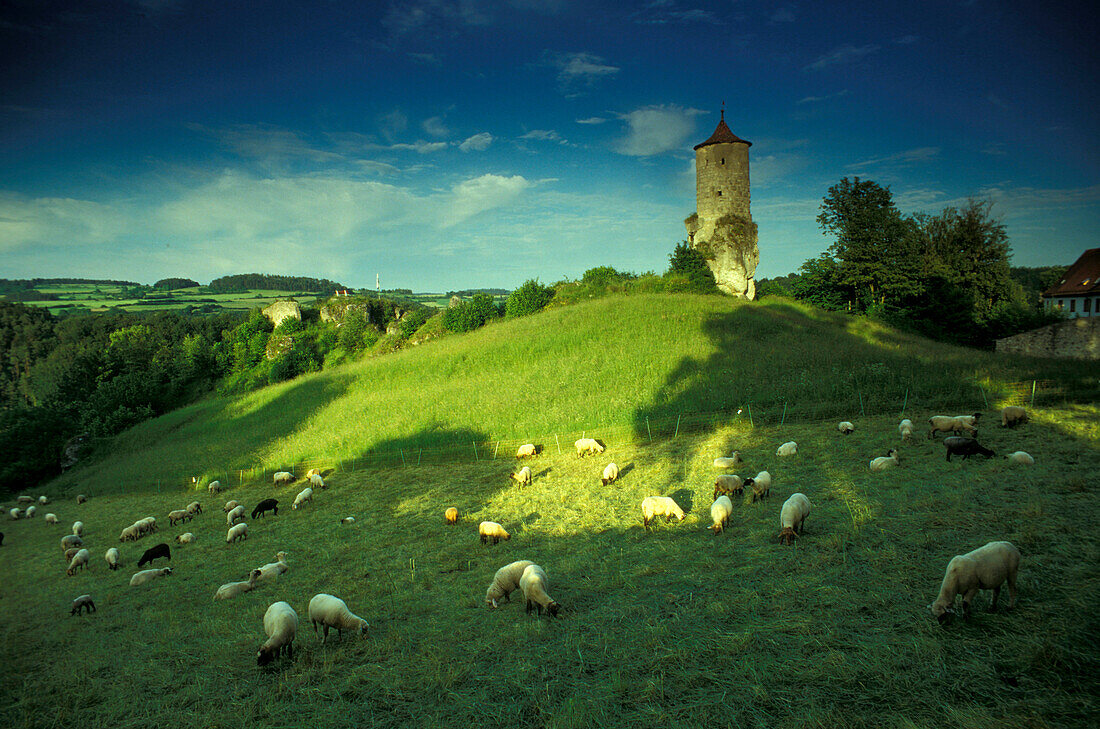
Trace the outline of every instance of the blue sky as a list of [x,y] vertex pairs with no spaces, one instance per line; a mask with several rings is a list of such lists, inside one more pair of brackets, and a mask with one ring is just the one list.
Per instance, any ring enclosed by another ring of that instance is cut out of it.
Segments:
[[318,276],[372,289],[378,273],[383,286],[437,291],[480,286],[513,287],[532,277],[549,283],[603,264],[630,271],[663,270],[694,206],[694,146],[712,133],[724,100],[728,125],[751,147],[752,214],[759,227],[760,277],[786,274],[830,245],[814,221],[823,195],[839,178],[858,176],[889,186],[903,212],[935,212],[973,196],[989,199],[1008,229],[1016,265],[1066,264],[1100,242],[1100,136],[1096,14],[1071,5],[1009,2],[689,2],[414,0],[407,2],[135,0],[4,0],[0,16],[0,278],[79,276],[153,281],[172,275],[206,281],[230,273],[257,272]]

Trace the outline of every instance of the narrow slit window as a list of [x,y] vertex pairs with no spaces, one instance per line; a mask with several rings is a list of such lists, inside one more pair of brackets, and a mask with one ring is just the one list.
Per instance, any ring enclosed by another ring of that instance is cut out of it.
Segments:
[[717,196],[722,196],[722,191],[720,190],[717,191]]

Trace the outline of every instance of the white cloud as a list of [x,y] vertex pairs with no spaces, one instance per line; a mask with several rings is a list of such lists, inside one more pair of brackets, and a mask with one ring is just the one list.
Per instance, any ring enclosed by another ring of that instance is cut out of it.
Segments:
[[847,88],[840,91],[820,96],[808,96],[803,98],[796,102],[799,105],[817,103],[847,96],[849,92]]
[[898,164],[907,164],[927,161],[937,157],[941,149],[937,147],[921,147],[903,151],[892,155],[864,160],[846,165],[850,169],[855,169],[877,165]]
[[519,139],[529,140],[552,141],[561,144],[567,144],[566,140],[554,130],[547,130],[535,129],[527,132],[519,137]]
[[110,206],[86,200],[67,198],[31,198],[11,193],[0,193],[0,251],[12,251],[28,246],[84,246],[106,242],[125,233],[128,219]]
[[602,124],[610,120],[604,117],[590,117],[583,119],[577,119],[575,123],[586,125],[595,125]]
[[820,70],[828,66],[852,62],[880,50],[880,46],[876,44],[870,44],[858,47],[847,44],[836,48],[822,56],[812,63],[805,66],[803,70]]
[[421,139],[414,143],[397,143],[386,146],[377,145],[376,148],[400,151],[414,151],[420,154],[428,154],[446,149],[449,145],[447,142],[428,142]]
[[491,174],[485,174],[478,177],[464,181],[454,186],[447,202],[447,209],[444,215],[442,225],[447,228],[456,225],[482,212],[511,204],[526,190],[533,185],[523,177],[518,175],[508,177]]
[[423,121],[421,126],[424,131],[431,136],[438,138],[445,138],[451,133],[440,116],[433,116]]
[[581,52],[561,55],[557,57],[554,62],[559,68],[558,80],[560,90],[565,94],[570,96],[577,95],[579,90],[593,88],[599,80],[617,74],[620,68],[609,64],[601,57],[590,53]]
[[463,152],[476,151],[484,151],[492,144],[494,137],[489,133],[483,132],[474,135],[468,138],[459,145],[459,149]]
[[619,116],[627,126],[626,136],[615,145],[615,151],[621,154],[631,156],[650,156],[670,151],[683,151],[686,141],[695,130],[694,116],[704,113],[700,110],[672,105],[644,107]]

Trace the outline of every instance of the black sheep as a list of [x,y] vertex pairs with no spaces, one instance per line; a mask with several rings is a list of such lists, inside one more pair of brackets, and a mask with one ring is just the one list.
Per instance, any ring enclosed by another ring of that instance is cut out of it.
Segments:
[[969,458],[971,455],[980,454],[988,458],[992,457],[996,454],[991,450],[982,446],[973,438],[953,436],[945,438],[943,442],[947,451],[946,460],[950,461],[952,455],[958,455],[962,456],[964,460]]
[[277,500],[272,498],[268,498],[260,501],[251,514],[251,518],[255,519],[259,516],[263,516],[266,511],[273,511],[274,515],[278,515]]
[[170,562],[171,558],[169,545],[165,543],[160,543],[146,550],[138,563],[138,568],[150,563],[157,558],[167,558]]

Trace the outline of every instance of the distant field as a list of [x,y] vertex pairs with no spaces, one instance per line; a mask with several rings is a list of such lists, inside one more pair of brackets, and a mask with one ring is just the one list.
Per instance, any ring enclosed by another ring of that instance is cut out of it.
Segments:
[[242,293],[202,293],[196,288],[179,289],[170,291],[158,291],[141,298],[117,298],[123,289],[116,286],[98,286],[90,284],[42,285],[35,290],[57,296],[59,300],[30,300],[22,303],[49,309],[52,313],[97,312],[113,308],[133,312],[159,310],[177,310],[188,306],[197,307],[214,304],[226,309],[247,309],[266,306],[275,301],[292,297],[301,304],[311,304],[320,298],[327,298],[331,292],[305,294],[301,292],[270,290],[252,290]]

